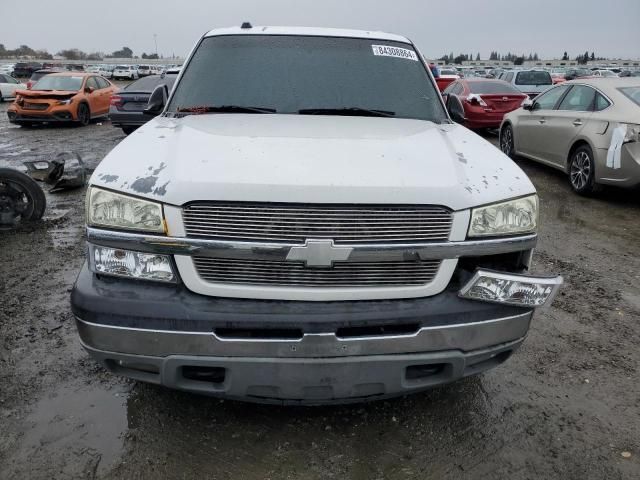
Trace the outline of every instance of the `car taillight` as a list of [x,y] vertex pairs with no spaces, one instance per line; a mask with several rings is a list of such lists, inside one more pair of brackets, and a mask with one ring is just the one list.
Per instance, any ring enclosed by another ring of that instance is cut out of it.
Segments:
[[468,102],[474,105],[477,105],[485,107],[487,106],[486,102],[477,94],[469,94],[466,99],[467,101]]
[[110,98],[110,105],[118,108],[122,106],[123,102],[123,100],[121,96],[117,95],[112,95]]

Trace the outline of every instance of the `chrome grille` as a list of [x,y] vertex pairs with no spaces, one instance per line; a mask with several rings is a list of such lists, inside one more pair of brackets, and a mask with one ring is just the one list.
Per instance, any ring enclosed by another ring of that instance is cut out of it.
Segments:
[[304,243],[306,239],[332,238],[336,244],[363,243],[403,243],[447,240],[452,226],[452,213],[444,207],[431,206],[321,205],[320,204],[232,203],[194,203],[183,208],[184,225],[188,237],[215,239],[227,239],[243,241],[268,242]]
[[197,271],[202,280],[212,283],[275,286],[347,287],[417,286],[429,284],[435,277],[441,262],[437,260],[394,262],[336,262],[333,267],[313,268],[307,267],[301,262],[250,260],[215,258],[194,256],[193,260]]

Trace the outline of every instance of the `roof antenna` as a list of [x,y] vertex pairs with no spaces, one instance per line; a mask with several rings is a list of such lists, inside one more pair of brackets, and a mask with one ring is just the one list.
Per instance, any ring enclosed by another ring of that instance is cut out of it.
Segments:
[[251,23],[249,22],[245,22],[241,24],[241,29],[249,29],[253,28]]

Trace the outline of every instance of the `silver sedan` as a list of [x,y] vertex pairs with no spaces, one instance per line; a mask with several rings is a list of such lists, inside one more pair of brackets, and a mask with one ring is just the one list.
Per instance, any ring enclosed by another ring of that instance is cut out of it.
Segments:
[[500,135],[500,149],[511,157],[519,155],[559,169],[567,173],[572,187],[579,194],[591,194],[603,184],[630,187],[640,185],[640,78],[612,78],[580,79],[556,85],[532,101],[525,101],[522,107],[506,115],[501,126]]

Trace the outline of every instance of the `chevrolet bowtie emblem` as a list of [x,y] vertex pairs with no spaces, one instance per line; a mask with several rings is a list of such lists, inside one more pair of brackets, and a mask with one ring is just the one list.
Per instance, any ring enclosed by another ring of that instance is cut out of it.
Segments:
[[286,259],[289,261],[304,261],[307,267],[332,267],[334,262],[347,260],[354,248],[349,247],[335,246],[333,240],[329,239],[307,239],[304,246],[291,247]]

